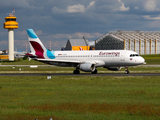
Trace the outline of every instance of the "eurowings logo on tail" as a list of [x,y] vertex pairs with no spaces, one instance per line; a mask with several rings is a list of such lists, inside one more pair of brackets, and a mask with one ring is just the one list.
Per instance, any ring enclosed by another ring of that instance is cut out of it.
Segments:
[[27,31],[29,38],[29,43],[31,47],[31,53],[27,54],[30,56],[33,55],[31,56],[36,56],[37,58],[44,59],[50,58],[51,59],[55,59],[55,55],[54,51],[51,51],[47,50],[40,40],[37,36],[33,30],[34,29],[27,29]]

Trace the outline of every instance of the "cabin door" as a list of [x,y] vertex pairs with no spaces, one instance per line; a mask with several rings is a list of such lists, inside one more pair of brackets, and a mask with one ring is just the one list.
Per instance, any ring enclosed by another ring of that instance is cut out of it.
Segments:
[[120,61],[125,61],[125,51],[123,52],[121,52],[120,59]]

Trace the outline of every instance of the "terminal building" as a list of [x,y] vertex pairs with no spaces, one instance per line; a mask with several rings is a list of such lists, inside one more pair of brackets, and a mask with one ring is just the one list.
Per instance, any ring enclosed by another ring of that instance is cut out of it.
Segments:
[[95,49],[98,50],[124,50],[122,49],[130,50],[134,51],[142,55],[143,54],[160,54],[160,32],[146,31],[124,31],[118,30],[120,31],[111,31],[105,34],[99,38],[95,41]]
[[63,47],[63,50],[125,50],[123,49],[135,51],[141,55],[146,54],[160,54],[160,31],[138,31],[140,30],[132,31],[124,31],[120,30],[118,31],[110,31],[107,33],[103,35],[96,40],[91,42],[88,42],[88,40],[84,38],[82,39],[68,39],[67,44],[66,42],[66,47]]
[[94,50],[94,46],[93,42],[89,42],[87,38],[86,40],[84,36],[83,39],[68,39],[65,47],[62,47],[61,50],[66,50],[64,51],[69,50],[75,51],[88,50]]

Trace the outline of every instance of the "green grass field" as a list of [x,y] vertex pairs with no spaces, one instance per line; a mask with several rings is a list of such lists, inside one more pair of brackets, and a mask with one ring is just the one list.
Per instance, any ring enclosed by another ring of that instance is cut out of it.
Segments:
[[143,56],[147,64],[160,64],[160,54],[155,54],[157,55],[142,55],[142,58]]
[[[0,120],[36,120],[34,119],[43,120],[49,120],[51,117],[54,120],[121,120],[151,120],[149,119],[155,120],[160,119],[160,76],[154,77],[144,77],[140,76],[134,77],[107,77],[92,76],[92,73],[91,76],[54,76],[53,75],[51,79],[47,79],[47,76],[24,76],[26,77],[18,76],[0,76]],[[12,67],[15,65],[44,65],[36,61],[20,60],[13,62],[1,62],[2,65],[14,65],[5,67],[0,66],[0,73],[72,73],[75,68],[70,68],[50,66],[38,66],[38,68],[31,68],[28,66],[18,66]],[[138,67],[129,67],[130,73],[160,73],[160,67],[152,67],[140,66]],[[146,60],[147,64],[160,64],[160,59],[159,55],[147,55],[143,56]],[[103,68],[98,68],[99,73],[124,73],[124,68],[120,71],[113,72]]]
[[60,77],[55,77],[55,76],[48,80],[46,75],[42,77],[0,77],[0,119],[3,120],[29,120],[36,120],[34,119],[42,120],[46,120],[50,118],[57,120],[96,120],[103,120],[110,119],[114,120],[127,119],[133,120],[152,119],[160,119],[160,77],[96,77],[92,76],[88,77],[68,77],[64,76]]

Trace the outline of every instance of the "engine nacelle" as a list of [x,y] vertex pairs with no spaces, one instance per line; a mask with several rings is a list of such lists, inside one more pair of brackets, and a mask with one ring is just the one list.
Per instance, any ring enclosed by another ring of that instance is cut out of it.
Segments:
[[81,71],[88,72],[93,72],[95,69],[95,65],[90,63],[83,63],[85,64],[80,64],[79,68]]
[[113,71],[117,71],[121,70],[121,67],[104,67],[107,68],[109,70]]

